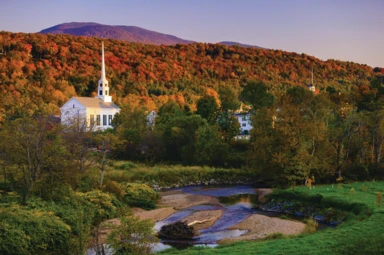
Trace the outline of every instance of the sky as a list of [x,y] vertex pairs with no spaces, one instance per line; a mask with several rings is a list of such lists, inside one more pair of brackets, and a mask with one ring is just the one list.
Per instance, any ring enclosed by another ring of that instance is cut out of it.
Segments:
[[384,67],[384,0],[0,0],[0,7],[2,11],[0,17],[0,30],[31,33],[62,23],[71,22],[93,22],[110,25],[121,25],[136,26],[162,33],[171,34],[181,38],[195,41],[216,43],[222,41],[234,41],[268,48],[308,54],[324,60],[335,59],[360,63],[375,67]]

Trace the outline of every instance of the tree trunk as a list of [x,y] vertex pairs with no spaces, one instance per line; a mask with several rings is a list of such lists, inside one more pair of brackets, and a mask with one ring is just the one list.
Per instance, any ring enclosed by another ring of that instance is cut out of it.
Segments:
[[33,183],[29,183],[25,192],[23,195],[22,200],[22,205],[27,205],[27,200],[29,199],[30,193],[32,189]]
[[374,160],[375,164],[379,164],[380,163],[381,155],[381,147],[383,139],[380,136],[379,138],[378,130],[376,130],[375,133],[374,137],[374,141],[373,146],[374,144]]
[[102,153],[103,153],[101,165],[100,169],[101,169],[100,181],[100,185],[101,187],[103,183],[104,171],[105,173],[106,158],[107,151],[106,147],[106,143],[107,142],[103,141],[102,146]]

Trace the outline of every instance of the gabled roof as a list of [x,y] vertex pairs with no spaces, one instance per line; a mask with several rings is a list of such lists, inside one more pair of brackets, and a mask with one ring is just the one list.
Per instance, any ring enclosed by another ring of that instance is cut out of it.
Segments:
[[105,102],[98,98],[84,97],[72,97],[68,102],[61,107],[62,108],[68,103],[72,100],[75,100],[85,107],[88,108],[94,108],[113,109],[120,109],[118,106],[111,102]]
[[251,113],[249,112],[242,112],[240,113],[235,113],[234,116],[244,116],[251,115]]

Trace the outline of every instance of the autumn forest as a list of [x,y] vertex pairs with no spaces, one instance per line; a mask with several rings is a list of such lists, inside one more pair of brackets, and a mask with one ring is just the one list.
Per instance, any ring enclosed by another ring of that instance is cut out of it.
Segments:
[[[131,43],[114,40],[105,40],[107,72],[115,102],[120,105],[129,104],[133,107],[144,106],[149,110],[157,109],[170,99],[182,106],[187,105],[192,109],[196,109],[196,103],[200,96],[207,95],[218,97],[217,91],[221,84],[228,84],[239,92],[247,80],[263,81],[272,93],[284,92],[294,85],[303,86],[310,83],[311,72],[313,68],[316,87],[323,91],[329,88],[339,91],[351,91],[356,87],[367,86],[373,78],[384,73],[382,69],[354,63],[334,60],[322,61],[311,56],[275,50],[257,49],[200,43],[169,46],[160,46]],[[59,107],[73,96],[93,96],[100,73],[100,39],[65,35],[49,35],[0,32],[0,83],[2,98],[0,105],[1,118],[7,118],[18,115],[26,109],[30,111],[42,110],[59,115]]]

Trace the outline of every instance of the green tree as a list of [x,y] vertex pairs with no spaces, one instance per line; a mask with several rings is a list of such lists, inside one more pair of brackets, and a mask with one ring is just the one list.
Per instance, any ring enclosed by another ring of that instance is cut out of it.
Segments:
[[223,85],[219,87],[219,91],[218,91],[221,104],[220,106],[220,110],[223,112],[224,111],[233,111],[237,110],[240,106],[240,102],[238,98],[239,96],[238,94],[231,86],[227,85]]
[[133,109],[128,105],[123,108],[119,117],[119,124],[115,127],[116,136],[118,137],[121,146],[114,146],[114,153],[121,158],[128,159],[140,159],[141,155],[141,151],[140,144],[144,138],[145,134],[150,131],[147,124],[146,113],[147,113],[144,108]]
[[[41,116],[39,117],[27,117],[6,122],[1,133],[3,149],[6,156],[5,158],[8,163],[16,168],[21,179],[15,180],[21,185],[22,203],[26,204],[37,182],[43,178],[43,173],[51,173],[50,177],[58,177],[55,172],[60,171],[63,175],[67,169],[63,168],[65,164],[64,162],[68,155],[66,150],[60,137],[60,126],[53,124],[49,117]],[[52,182],[60,179],[53,178]]]
[[63,132],[61,132],[61,136],[68,152],[68,160],[71,160],[76,168],[80,173],[84,173],[89,167],[95,164],[92,156],[93,152],[93,148],[95,144],[95,134],[94,136],[95,127],[94,123],[87,123],[86,119],[79,115],[72,118],[73,119],[69,119],[63,128]]
[[99,150],[97,155],[96,158],[97,165],[100,170],[100,186],[104,185],[103,184],[104,176],[109,157],[111,153],[111,151],[117,148],[121,147],[121,141],[112,132],[104,131],[104,132],[97,134],[96,141],[100,150]]
[[158,241],[154,234],[153,227],[154,224],[149,220],[141,220],[137,217],[133,216],[127,216],[120,218],[120,225],[114,227],[114,229],[108,236],[108,242],[113,249],[113,254],[119,255],[119,254],[123,255],[128,254],[143,255],[152,254],[152,246]]
[[196,163],[217,166],[223,166],[225,162],[228,153],[229,145],[222,140],[221,135],[217,127],[218,126],[200,126],[196,132],[196,141],[195,145],[196,155]]
[[234,137],[239,134],[240,130],[240,124],[239,122],[232,112],[228,111],[224,111],[219,114],[218,119],[218,125],[222,134],[224,138],[224,141],[228,142]]
[[240,94],[240,99],[253,106],[253,110],[261,109],[259,108],[267,107],[267,108],[272,106],[274,102],[274,96],[268,92],[268,89],[266,85],[262,82],[251,81],[247,81],[241,93]]
[[214,97],[210,96],[202,96],[197,102],[197,109],[196,114],[199,114],[202,118],[206,119],[209,123],[215,123],[217,118],[218,106]]
[[264,108],[257,109],[253,118],[254,127],[251,132],[251,150],[248,161],[251,167],[259,171],[261,175],[265,178],[287,184],[292,185],[305,180],[308,176],[321,173],[327,169],[329,158],[329,145],[325,142],[327,137],[327,131],[326,126],[329,116],[329,104],[330,102],[320,97],[304,97],[299,93],[300,100],[297,100],[297,93],[288,93],[281,97],[277,103],[278,107],[277,110]]
[[199,127],[208,125],[207,121],[199,115],[191,115],[189,116],[177,116],[171,119],[166,123],[162,124],[157,127],[159,132],[162,134],[163,142],[165,146],[165,154],[167,159],[173,161],[182,161],[189,164],[193,163],[195,159],[195,150],[196,132]]

